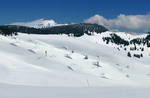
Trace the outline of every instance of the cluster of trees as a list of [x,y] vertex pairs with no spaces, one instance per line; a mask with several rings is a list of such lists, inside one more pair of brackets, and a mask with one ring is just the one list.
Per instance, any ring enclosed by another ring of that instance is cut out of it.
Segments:
[[0,26],[0,34],[5,35],[3,36],[8,36],[17,35],[17,31],[14,29],[8,26]]
[[116,34],[110,34],[110,37],[104,37],[102,38],[104,42],[105,40],[107,45],[108,44],[110,43],[108,42],[114,43],[118,45],[122,45],[127,46],[129,45],[129,42],[121,38],[121,37]]
[[135,38],[137,39],[132,39],[130,42],[130,44],[136,44],[141,45],[139,44],[143,43],[143,39],[141,38]]
[[[105,43],[106,41],[106,44],[109,44],[109,42],[114,43],[118,45],[121,45],[121,48],[123,46],[127,46],[131,44],[135,45],[133,46],[135,47],[130,47],[131,52],[132,51],[137,50],[136,44],[137,45],[144,45],[142,46],[147,45],[145,46],[150,47],[150,34],[149,32],[145,38],[139,38],[133,39],[129,41],[123,39],[119,36],[116,34],[110,34],[110,37],[104,37],[102,38]],[[142,52],[143,50],[144,52],[144,48],[140,48]]]
[[136,44],[141,45],[142,43],[144,47],[145,44],[147,47],[150,47],[150,33],[148,32],[147,36],[144,38],[137,38],[130,41],[130,44]]
[[[141,54],[134,54],[133,56],[137,58],[143,57],[143,56],[142,52]],[[131,57],[131,53],[129,51],[127,54],[128,57]]]
[[130,44],[136,44],[141,45],[139,44],[148,45],[150,48],[150,42],[149,44],[150,38],[150,34],[149,32],[145,38],[137,38],[133,39],[130,41],[125,40],[121,38],[121,37],[116,34],[110,34],[110,37],[103,37],[103,41],[107,41],[106,42],[108,41],[109,44],[110,40],[113,44],[114,43],[118,45],[122,44],[125,46],[126,46]]
[[[121,46],[119,47],[122,48],[122,46],[127,46],[131,45],[131,44],[134,46],[130,47],[130,51],[136,51],[134,50],[140,51],[138,50],[144,51],[144,47],[137,48],[136,44],[137,45],[141,45],[145,46],[150,47],[150,31],[145,38],[136,38],[129,41],[123,39],[119,36],[116,34],[110,34],[110,37],[104,37],[101,39],[105,42],[107,43],[105,44],[109,44],[110,42]],[[143,57],[143,54],[133,54],[133,58],[134,57],[140,58]],[[131,57],[131,55],[129,51],[127,54],[128,57]],[[126,47],[124,47],[125,52],[127,50]],[[120,51],[120,50],[118,47],[117,49]]]
[[[99,33],[104,32],[109,30],[107,29],[106,28],[102,26],[97,24],[83,23],[78,23],[74,24],[70,24],[61,26],[57,26],[46,28],[35,28],[22,26],[8,25],[4,26],[0,26],[0,31],[1,31],[0,33],[4,35],[9,35],[15,32],[19,32],[31,34],[67,34],[69,37],[70,35],[71,34],[76,37],[80,37],[81,36],[85,34],[83,33],[89,34],[87,35],[92,35],[91,31],[92,32],[93,32]],[[6,29],[3,29],[4,28]]]
[[88,32],[95,32],[99,33],[104,32],[109,30],[107,29],[106,28],[102,26],[97,24],[83,23],[75,23],[77,24],[72,24],[60,26],[56,26],[51,28],[44,28],[45,33],[46,32],[49,32],[51,34],[67,34],[69,36],[70,33],[77,37],[79,37],[83,35],[85,33],[89,35],[93,35],[92,34]]
[[134,54],[133,56],[138,58],[143,57],[143,54]]

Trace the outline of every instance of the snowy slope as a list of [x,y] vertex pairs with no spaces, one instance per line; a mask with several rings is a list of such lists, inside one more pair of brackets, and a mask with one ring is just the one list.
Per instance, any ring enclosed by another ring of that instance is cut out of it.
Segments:
[[58,24],[54,22],[56,21],[52,20],[38,19],[40,20],[36,20],[31,22],[18,22],[10,24],[11,25],[15,25],[24,26],[38,28],[45,28],[55,26]]
[[[121,85],[132,85],[149,86],[150,79],[149,76],[150,67],[149,66],[149,58],[150,57],[146,56],[140,59],[134,58],[130,58],[126,56],[127,52],[125,51],[118,51],[117,49],[113,48],[109,45],[104,44],[104,42],[100,40],[102,36],[106,35],[111,32],[107,32],[105,33],[93,36],[89,36],[85,35],[79,38],[69,37],[65,35],[35,35],[19,34],[19,36],[8,37],[0,36],[0,44],[2,48],[0,50],[0,70],[1,68],[0,75],[0,81],[1,83],[21,85],[52,86],[87,86],[87,77],[90,82],[90,86],[107,86],[112,85],[110,86]],[[88,60],[84,59],[86,55],[88,55]],[[47,51],[47,55],[45,58],[45,51]],[[97,62],[99,62],[99,67],[97,67]],[[74,53],[70,52],[74,49]],[[119,65],[116,64],[119,63]],[[129,68],[126,67],[129,66]]]
[[[102,37],[106,36],[110,36],[111,32],[106,32],[101,34],[96,34],[93,36],[84,35],[84,36],[76,38],[77,37],[69,37],[65,35],[35,35],[21,34],[20,32],[18,36],[7,36],[7,37],[0,35],[0,92],[0,97],[5,98],[13,98],[11,97],[20,98],[27,98],[39,97],[50,98],[48,97],[58,98],[62,97],[69,98],[84,98],[82,97],[91,98],[100,98],[98,97],[107,98],[149,98],[150,74],[150,63],[148,54],[149,50],[148,48],[143,51],[144,57],[139,59],[137,58],[130,58],[126,55],[128,51],[124,51],[123,49],[117,50],[117,45],[111,43],[107,44],[102,41]],[[121,33],[116,33],[127,40],[132,39],[138,37],[144,37],[147,35],[141,35],[135,36],[128,34],[119,32]],[[45,56],[45,51],[47,51],[47,56]],[[87,54],[88,59],[84,59]],[[97,62],[99,62],[99,66],[97,66]],[[87,87],[94,87],[92,88],[85,88]],[[128,49],[131,46],[127,46]],[[75,86],[77,88],[71,88]],[[74,51],[74,53],[71,52]]]
[[19,86],[3,85],[4,84],[0,85],[0,97],[3,98],[149,98],[150,95],[149,90],[150,92],[150,88],[146,87],[147,88],[135,87],[119,87],[121,86],[113,87],[88,87],[90,88],[84,87],[77,87],[73,88],[69,87],[46,87],[28,86]]

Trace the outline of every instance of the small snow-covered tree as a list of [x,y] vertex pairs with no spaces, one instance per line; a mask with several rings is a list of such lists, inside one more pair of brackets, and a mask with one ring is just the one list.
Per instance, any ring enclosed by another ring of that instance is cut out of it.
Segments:
[[100,67],[99,62],[98,60],[97,65],[97,67]]
[[99,62],[97,62],[97,65],[99,65]]
[[86,54],[85,59],[88,59],[88,56]]
[[74,53],[73,49],[72,52],[73,53]]

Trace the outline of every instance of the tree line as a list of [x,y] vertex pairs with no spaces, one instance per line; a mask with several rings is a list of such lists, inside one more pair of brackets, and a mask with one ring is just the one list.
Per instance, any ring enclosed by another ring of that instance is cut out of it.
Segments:
[[97,24],[83,23],[78,23],[74,24],[71,24],[59,26],[57,26],[46,28],[36,28],[23,26],[11,25],[6,25],[0,26],[0,34],[7,36],[6,35],[10,36],[8,35],[13,35],[14,33],[17,34],[17,32],[25,33],[30,34],[65,34],[69,36],[71,35],[69,34],[71,34],[76,37],[79,37],[85,34],[92,35],[94,32],[99,33],[103,32],[108,31],[108,29],[102,26]]

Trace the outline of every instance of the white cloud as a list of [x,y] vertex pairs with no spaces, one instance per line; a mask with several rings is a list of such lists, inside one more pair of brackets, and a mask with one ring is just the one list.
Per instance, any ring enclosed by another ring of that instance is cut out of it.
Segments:
[[115,29],[111,29],[108,31],[117,32],[121,32],[119,30]]
[[85,19],[84,22],[87,23],[96,23],[104,26],[108,28],[109,29],[114,28],[112,29],[124,28],[132,30],[146,30],[144,31],[150,30],[150,14],[144,15],[127,15],[127,16],[123,14],[120,14],[119,17],[118,15],[116,19],[107,19],[102,16],[101,16],[97,14],[96,15],[88,19]]

